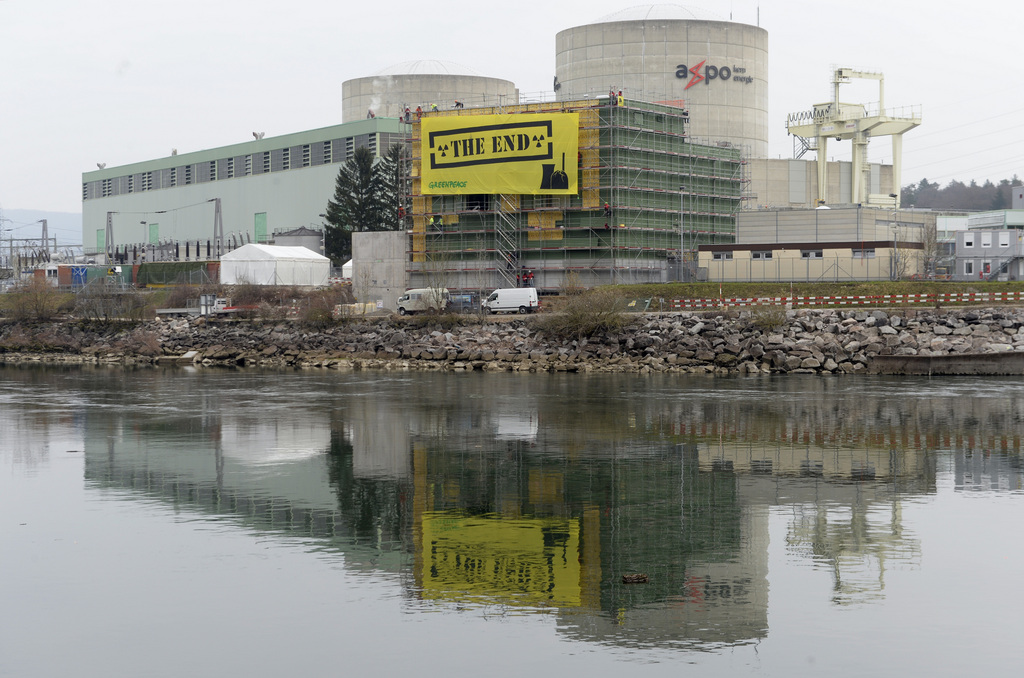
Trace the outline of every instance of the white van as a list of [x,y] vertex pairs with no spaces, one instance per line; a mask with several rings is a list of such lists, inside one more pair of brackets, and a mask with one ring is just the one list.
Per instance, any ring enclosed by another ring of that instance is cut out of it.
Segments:
[[405,315],[434,310],[440,312],[446,311],[451,301],[449,290],[445,288],[424,288],[420,289],[410,289],[398,299],[397,308],[399,315]]
[[482,310],[492,314],[501,312],[526,314],[540,311],[540,303],[536,288],[502,288],[494,291],[482,302]]

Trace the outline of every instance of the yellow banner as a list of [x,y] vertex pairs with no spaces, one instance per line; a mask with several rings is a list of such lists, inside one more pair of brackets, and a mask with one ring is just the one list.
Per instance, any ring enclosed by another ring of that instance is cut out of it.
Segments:
[[421,123],[421,190],[424,195],[467,194],[546,194],[565,195],[578,193],[578,151],[579,117],[577,113],[536,114],[424,117]]
[[507,519],[491,515],[468,516],[453,512],[426,512],[422,519],[421,585],[423,598],[445,600],[484,599],[507,604],[579,606],[581,601],[580,525],[577,519],[532,517]]

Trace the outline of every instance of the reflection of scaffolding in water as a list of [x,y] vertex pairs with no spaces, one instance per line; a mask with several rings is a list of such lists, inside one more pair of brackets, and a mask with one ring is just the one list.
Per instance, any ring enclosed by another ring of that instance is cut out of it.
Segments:
[[580,115],[578,170],[579,193],[572,195],[422,195],[419,123],[413,123],[410,214],[412,221],[409,271],[411,287],[439,282],[452,289],[481,290],[516,284],[516,275],[525,269],[534,272],[536,286],[556,290],[571,273],[583,284],[659,282],[676,277],[671,268],[688,245],[685,228],[692,234],[693,244],[733,241],[742,191],[743,165],[738,148],[695,144],[686,138],[687,112],[680,106],[627,101],[621,106],[612,106],[605,99],[570,102],[548,102],[516,106],[430,113],[443,116],[505,113],[541,113],[574,112]]

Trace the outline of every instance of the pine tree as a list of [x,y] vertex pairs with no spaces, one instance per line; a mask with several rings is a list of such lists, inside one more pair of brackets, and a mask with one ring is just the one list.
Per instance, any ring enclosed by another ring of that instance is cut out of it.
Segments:
[[352,157],[340,168],[333,197],[328,203],[326,212],[327,230],[327,255],[336,261],[343,261],[351,257],[352,232],[396,230],[402,227],[399,212],[402,144],[393,144],[383,158],[376,159],[368,147],[357,148]]
[[334,197],[327,203],[326,220],[328,225],[327,238],[327,253],[332,259],[343,260],[351,257],[351,233],[358,231],[376,230],[379,219],[379,202],[374,189],[373,173],[374,167],[374,156],[368,147],[358,147],[352,157],[342,165],[337,176]]
[[399,212],[401,196],[400,187],[402,179],[402,166],[403,144],[395,143],[388,150],[386,155],[380,159],[376,167],[377,184],[381,208],[381,230],[400,230],[402,226]]

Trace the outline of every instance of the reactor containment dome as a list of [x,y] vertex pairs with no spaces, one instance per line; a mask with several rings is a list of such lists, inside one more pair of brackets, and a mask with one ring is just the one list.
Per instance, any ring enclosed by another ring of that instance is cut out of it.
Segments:
[[563,30],[556,35],[555,97],[563,101],[606,96],[611,92],[623,91],[624,98],[672,104],[689,110],[691,137],[698,141],[739,146],[747,158],[766,158],[768,149],[768,31],[756,26],[724,20],[704,11],[675,5],[646,5],[607,15],[593,23]]
[[450,109],[460,106],[466,107],[511,105],[518,103],[518,90],[512,81],[478,75],[466,67],[450,62],[431,60],[422,60],[402,63],[386,68],[371,76],[351,79],[342,83],[342,113],[343,123],[371,116],[402,118],[407,107],[413,112],[419,106],[425,111],[436,105],[440,109]]

